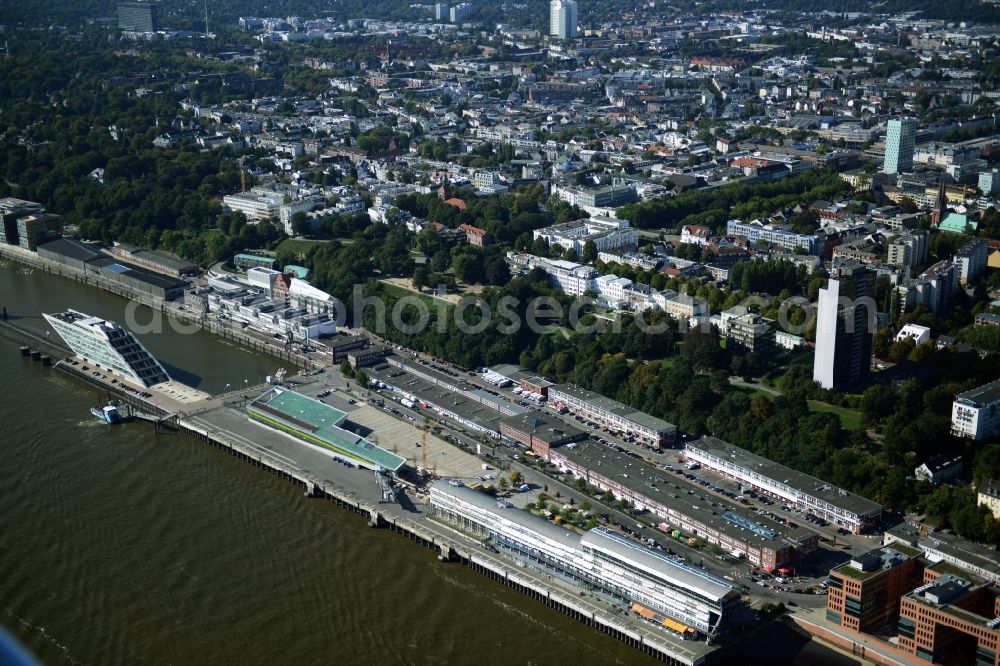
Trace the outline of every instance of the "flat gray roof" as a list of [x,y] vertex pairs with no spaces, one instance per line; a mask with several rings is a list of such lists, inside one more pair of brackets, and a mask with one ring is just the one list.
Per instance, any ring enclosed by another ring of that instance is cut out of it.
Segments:
[[994,575],[1000,579],[1000,552],[982,546],[949,533],[934,533],[918,542],[918,547],[924,550],[933,549],[949,555],[970,565],[989,571],[998,572]]
[[558,526],[545,519],[523,510],[512,507],[486,494],[464,486],[451,486],[445,479],[432,484],[432,491],[448,495],[482,509],[498,515],[546,538],[580,551],[584,545],[612,553],[618,557],[637,564],[681,588],[686,589],[713,601],[719,601],[734,592],[734,588],[725,581],[693,567],[673,561],[666,556],[600,528],[596,528],[582,535]]
[[881,510],[882,506],[871,500],[836,487],[820,479],[777,463],[763,457],[714,437],[704,437],[686,444],[686,450],[701,450],[708,454],[727,459],[736,466],[747,470],[751,470],[777,483],[786,485],[819,500],[860,516]]
[[477,402],[454,391],[431,383],[402,369],[382,363],[373,367],[364,369],[367,375],[427,402],[449,410],[462,417],[499,433],[499,422],[503,416],[497,409]]
[[542,535],[547,538],[564,544],[569,547],[579,549],[580,534],[561,527],[541,517],[524,510],[515,508],[484,493],[465,486],[452,486],[445,480],[440,480],[433,483],[431,487],[432,491],[440,492],[471,504],[479,508],[498,514],[520,526]]
[[724,580],[688,565],[682,564],[646,547],[631,542],[623,537],[604,528],[598,527],[584,534],[580,540],[582,545],[610,553],[666,580],[676,586],[716,602],[737,594],[734,587]]
[[602,395],[582,388],[574,384],[559,384],[551,386],[550,391],[559,391],[590,404],[596,408],[613,413],[631,422],[658,432],[670,432],[676,430],[676,426],[662,419],[634,409],[624,404]]
[[996,380],[986,384],[962,393],[957,394],[955,399],[969,402],[974,406],[981,407],[987,404],[1000,400],[1000,380]]
[[100,245],[96,244],[88,244],[76,239],[66,238],[61,238],[38,245],[38,250],[57,254],[81,261],[85,262],[107,256],[100,252]]
[[[789,528],[716,495],[705,492],[701,486],[689,483],[677,474],[658,469],[591,439],[579,443],[560,446],[558,452],[574,462],[614,481],[650,499],[715,529],[721,533],[756,547],[764,546],[777,549],[780,545],[796,543],[814,533],[802,527]],[[735,517],[736,521],[725,518],[726,512]],[[740,524],[757,526],[758,530],[745,527]],[[774,538],[765,537],[766,533],[775,533]]]
[[501,419],[501,423],[524,432],[532,433],[541,440],[549,443],[570,441],[582,438],[586,432],[562,420],[549,415],[541,411],[533,411]]

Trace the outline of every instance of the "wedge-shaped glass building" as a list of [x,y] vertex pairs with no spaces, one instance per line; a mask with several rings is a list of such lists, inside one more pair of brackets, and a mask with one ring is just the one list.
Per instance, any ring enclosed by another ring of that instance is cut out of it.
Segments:
[[69,309],[63,312],[43,315],[56,332],[77,356],[98,367],[119,375],[148,388],[158,384],[170,381],[170,377],[159,362],[150,354],[130,331],[114,322]]

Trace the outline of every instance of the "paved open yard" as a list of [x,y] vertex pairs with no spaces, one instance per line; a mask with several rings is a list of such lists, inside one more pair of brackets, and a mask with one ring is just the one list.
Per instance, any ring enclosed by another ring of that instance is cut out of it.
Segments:
[[[348,413],[347,420],[373,430],[373,434],[367,438],[379,446],[406,459],[411,466],[418,467],[422,465],[421,429],[415,425],[404,422],[376,407],[365,404]],[[459,478],[469,483],[478,482],[478,477],[489,474],[496,475],[496,470],[483,471],[481,461],[474,456],[428,433],[427,440],[427,465],[435,475]]]

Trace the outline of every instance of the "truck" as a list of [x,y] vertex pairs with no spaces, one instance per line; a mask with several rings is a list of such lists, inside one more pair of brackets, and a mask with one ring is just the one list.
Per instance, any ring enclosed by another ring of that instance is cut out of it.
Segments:
[[485,471],[487,471],[491,469],[490,465],[483,463],[482,465],[482,469]]
[[415,407],[415,402],[407,398],[405,398],[400,400],[400,403],[404,406],[411,409]]
[[671,536],[676,539],[680,541],[683,537],[683,532],[680,530],[675,530],[671,532]]

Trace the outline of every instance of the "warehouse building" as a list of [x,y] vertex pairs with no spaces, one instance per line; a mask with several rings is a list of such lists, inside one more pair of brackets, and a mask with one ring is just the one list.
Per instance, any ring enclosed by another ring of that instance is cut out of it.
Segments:
[[639,509],[649,510],[665,523],[659,526],[664,531],[680,530],[688,537],[695,537],[717,545],[736,558],[745,558],[753,564],[770,572],[781,568],[792,568],[796,562],[814,552],[818,546],[818,535],[804,528],[788,528],[678,479],[675,475],[659,470],[591,440],[561,446],[550,451],[548,458],[550,462],[604,491],[610,491],[618,500],[626,500]]
[[185,280],[171,277],[108,257],[102,257],[86,263],[87,271],[98,275],[105,280],[119,284],[133,291],[142,293],[151,297],[164,300],[172,300],[183,296],[185,290],[190,284]]
[[475,537],[489,539],[492,544],[531,566],[595,587],[601,593],[630,604],[639,604],[681,624],[680,632],[693,630],[711,636],[724,632],[727,620],[740,602],[740,595],[731,584],[702,570],[678,561],[657,551],[638,545],[611,531],[598,527],[581,536],[501,501],[457,483],[438,481],[430,489],[431,514],[435,518]]
[[671,445],[676,438],[677,426],[663,420],[632,408],[614,400],[571,384],[558,384],[548,388],[548,403],[557,408],[563,408],[592,420],[614,432],[622,433],[627,437],[632,437],[640,443],[655,449]]
[[875,528],[880,521],[882,509],[877,503],[834,486],[814,477],[784,466],[713,437],[704,437],[684,445],[687,458],[715,472],[734,479],[755,489],[777,497],[790,504],[855,533],[863,533]]
[[547,460],[551,449],[560,445],[587,439],[587,433],[561,420],[540,411],[533,411],[521,415],[505,417],[498,423],[502,442],[522,445],[534,451]]
[[390,365],[403,370],[429,383],[455,392],[469,399],[487,406],[506,416],[513,416],[524,414],[527,410],[519,405],[485,391],[481,388],[471,385],[464,379],[460,377],[447,375],[426,365],[414,362],[400,356],[391,356],[386,358],[386,362]]
[[96,243],[86,243],[75,239],[61,238],[38,246],[37,252],[40,257],[79,271],[85,271],[88,263],[106,256],[101,250],[101,246]]
[[111,251],[113,255],[147,269],[176,277],[198,276],[201,271],[198,265],[170,253],[157,250],[149,250],[141,247],[129,245],[122,243],[115,243]]

